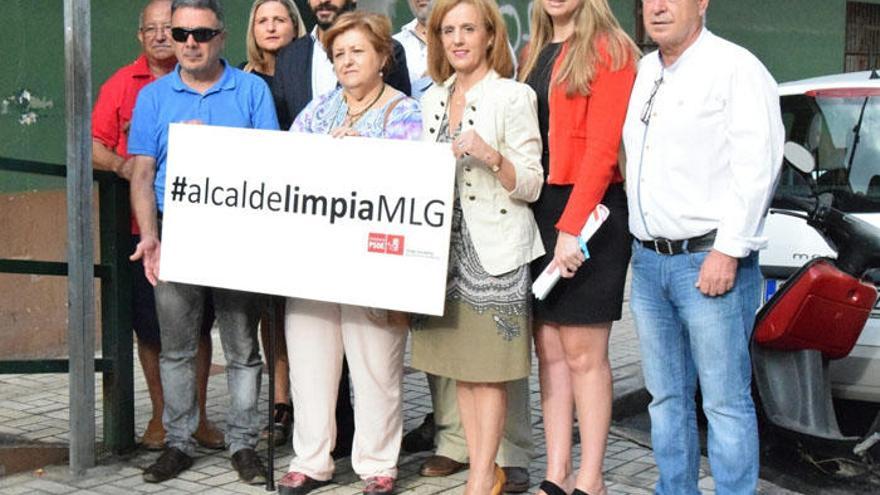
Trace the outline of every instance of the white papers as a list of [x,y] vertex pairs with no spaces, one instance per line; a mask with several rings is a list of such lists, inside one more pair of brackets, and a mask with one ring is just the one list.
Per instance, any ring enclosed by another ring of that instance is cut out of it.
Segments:
[[[610,214],[610,210],[601,203],[591,213],[580,234],[579,239],[585,256],[589,261],[589,254],[585,248],[588,241],[595,233]],[[559,272],[554,266],[551,270],[551,265],[548,265],[538,278],[534,282],[532,288],[532,292],[538,300],[543,300],[549,293],[561,277]]]

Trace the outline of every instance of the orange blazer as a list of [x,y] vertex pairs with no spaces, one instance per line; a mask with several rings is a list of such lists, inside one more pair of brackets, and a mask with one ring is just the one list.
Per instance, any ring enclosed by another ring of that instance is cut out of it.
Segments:
[[[611,70],[611,60],[605,48],[606,42],[600,40],[599,53],[601,62],[590,85],[590,95],[576,94],[570,97],[566,95],[566,84],[551,84],[549,99],[549,129],[548,133],[549,171],[548,183],[556,185],[573,185],[572,192],[564,210],[556,225],[557,230],[574,235],[579,234],[590,213],[602,200],[609,184],[624,182],[618,166],[618,153],[621,141],[622,129],[636,73],[634,60],[615,72]],[[566,43],[556,60],[551,78],[555,78],[568,49]]]

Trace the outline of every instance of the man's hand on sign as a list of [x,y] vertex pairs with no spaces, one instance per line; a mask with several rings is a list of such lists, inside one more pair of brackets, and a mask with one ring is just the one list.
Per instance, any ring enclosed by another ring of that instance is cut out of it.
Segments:
[[335,138],[341,138],[347,136],[359,136],[360,134],[356,131],[350,127],[343,126],[332,130],[330,135]]
[[157,286],[159,272],[161,243],[157,238],[147,235],[142,235],[134,253],[130,257],[130,261],[136,261],[142,258],[146,278],[153,286]]
[[186,121],[182,122],[185,124],[192,125],[204,125],[204,122],[201,120],[197,119],[193,119],[191,120]]
[[713,249],[708,254],[702,264],[698,278],[695,284],[702,294],[711,297],[720,296],[732,289],[735,283],[736,272],[738,264],[738,259]]
[[580,247],[577,237],[565,232],[559,231],[553,259],[550,265],[555,265],[562,278],[570,278],[574,276],[577,270],[585,262],[585,257]]

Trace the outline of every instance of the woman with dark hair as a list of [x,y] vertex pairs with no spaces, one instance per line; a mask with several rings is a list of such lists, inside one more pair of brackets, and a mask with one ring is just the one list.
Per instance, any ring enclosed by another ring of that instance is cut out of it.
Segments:
[[494,464],[505,423],[507,403],[507,383],[530,375],[529,262],[543,254],[537,227],[528,203],[536,200],[541,189],[540,142],[534,92],[528,86],[510,79],[515,71],[505,28],[497,3],[490,0],[437,0],[427,25],[429,73],[436,84],[423,95],[423,135],[426,140],[450,143],[457,160],[456,182],[446,306],[443,317],[429,317],[413,335],[413,366],[433,375],[456,380],[457,400],[468,452],[470,467],[465,493],[471,495],[500,494],[505,480],[504,471]]
[[[538,94],[538,113],[544,149],[542,163],[546,180],[539,200],[532,205],[547,255],[531,264],[535,278],[548,266],[559,271],[563,278],[544,300],[534,302],[535,335],[547,451],[547,473],[540,489],[547,495],[568,493],[600,495],[606,493],[601,472],[611,415],[612,381],[607,349],[612,321],[620,319],[626,273],[631,251],[626,198],[617,161],[624,119],[634,79],[638,50],[616,21],[606,0],[539,0],[533,7],[529,50],[520,75]],[[601,203],[610,208],[610,215],[589,243],[589,261],[581,251],[578,236],[591,212]],[[571,461],[573,410],[577,412],[581,444],[581,464],[575,477]]]

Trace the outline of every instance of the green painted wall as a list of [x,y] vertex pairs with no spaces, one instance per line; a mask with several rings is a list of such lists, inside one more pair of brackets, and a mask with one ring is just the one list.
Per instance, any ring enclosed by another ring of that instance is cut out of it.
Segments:
[[[0,73],[0,156],[56,163],[62,163],[65,157],[63,0],[0,0],[2,11],[0,18],[0,46],[2,50],[3,69]],[[92,0],[92,55],[93,98],[103,82],[116,70],[136,57],[139,49],[136,36],[137,17],[144,0]],[[236,64],[244,59],[245,24],[252,0],[223,0],[227,20],[228,36],[226,44],[226,57]],[[63,187],[63,182],[21,174],[0,172],[0,192]],[[406,1],[360,0],[360,7],[387,13],[397,26],[409,21],[411,14]],[[527,34],[526,1],[501,1],[502,6],[514,37],[518,29],[520,41]]]
[[[1,0],[3,14],[0,18],[0,44],[4,69],[0,73],[0,156],[61,163],[64,158],[64,98],[63,7],[62,0]],[[709,7],[708,26],[716,33],[745,46],[763,60],[778,81],[783,81],[842,71],[843,64],[846,0],[713,0]],[[92,0],[92,16],[93,89],[96,93],[102,82],[119,67],[132,60],[139,50],[134,33],[141,0]],[[251,0],[223,0],[227,15],[228,33],[226,57],[237,63],[244,58],[244,27]],[[533,2],[525,0],[501,0],[501,5],[515,49],[527,41],[528,21],[527,7]],[[400,0],[360,0],[361,7],[387,13],[398,27],[412,18],[406,1]],[[0,192],[35,188],[60,187],[60,183],[38,178],[0,172]],[[637,0],[609,0],[623,27],[633,34],[636,21],[634,13]],[[880,0],[864,0],[877,4]]]
[[[58,163],[63,163],[65,155],[64,104],[64,57],[63,2],[59,0],[1,0],[3,5],[0,17],[0,44],[4,69],[0,73],[0,156]],[[115,70],[136,58],[139,48],[136,38],[137,17],[144,2],[139,0],[92,0],[92,15],[93,97],[102,84]],[[244,52],[244,31],[250,0],[226,0],[224,4],[229,19],[227,53],[231,61],[242,61]],[[0,192],[50,187],[64,187],[60,181],[25,175],[0,172]]]
[[[777,80],[781,82],[839,72],[843,71],[846,21],[846,0],[712,0],[709,7],[707,25],[714,33],[746,47],[762,60]],[[610,0],[613,10],[628,31],[633,34],[635,22],[634,9],[636,0]],[[880,3],[880,0],[861,0],[866,3]]]

